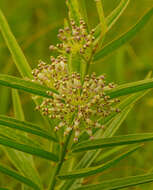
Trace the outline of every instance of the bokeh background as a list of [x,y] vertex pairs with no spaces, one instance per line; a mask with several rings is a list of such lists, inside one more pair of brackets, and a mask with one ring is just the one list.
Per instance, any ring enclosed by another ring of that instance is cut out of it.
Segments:
[[[40,59],[49,63],[50,53],[48,48],[50,44],[56,44],[58,41],[56,36],[59,28],[61,28],[64,20],[67,16],[67,8],[65,4],[65,0],[0,0],[0,7],[3,11],[16,38],[23,50],[32,68],[35,67]],[[153,70],[153,17],[150,22],[128,43],[104,59],[92,66],[92,69],[98,74],[105,73],[108,80],[119,84],[144,79],[148,72]],[[110,178],[141,174],[148,172],[153,168],[153,143],[146,143],[142,149],[128,158],[118,164],[112,169],[108,170],[101,175],[96,176],[87,180],[89,182],[95,181],[95,182]],[[118,132],[122,134],[141,132],[153,132],[153,91],[152,91],[138,102],[125,121]],[[112,40],[122,33],[128,30],[149,8],[153,6],[153,0],[131,0],[131,2],[122,16],[108,34],[105,43],[106,43]],[[0,73],[11,74],[11,75],[20,76],[13,62],[10,54],[0,34]],[[21,92],[21,98],[26,120],[39,123],[43,123],[39,115],[34,110],[34,105],[29,95]],[[13,116],[13,112],[11,94],[11,89],[0,86],[0,114],[5,114]],[[96,13],[96,8],[93,0],[86,0],[87,7],[90,26],[91,28],[95,27],[98,22],[98,17]],[[106,16],[117,6],[120,0],[103,0],[105,13]],[[0,186],[7,186],[8,182],[12,189],[16,189],[12,179],[0,174]],[[153,189],[153,184],[149,184],[127,189],[140,190],[149,190]],[[8,159],[0,147],[0,158],[1,162],[9,163]],[[40,170],[45,173],[45,167]]]

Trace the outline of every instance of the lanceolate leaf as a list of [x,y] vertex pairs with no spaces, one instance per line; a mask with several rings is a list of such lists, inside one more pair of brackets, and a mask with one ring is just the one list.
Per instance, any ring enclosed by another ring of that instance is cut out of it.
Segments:
[[38,146],[42,148],[42,144],[40,142],[36,141],[31,138],[27,136],[25,136],[25,134],[20,133],[13,129],[9,128],[4,128],[4,127],[0,125],[0,135],[2,135],[2,136],[11,140],[13,140],[22,144],[26,144],[31,146],[31,143],[34,147],[38,147]]
[[29,186],[30,187],[31,187],[36,190],[40,190],[40,188],[33,182],[29,179],[19,174],[11,169],[9,169],[1,165],[0,166],[0,172],[13,178],[17,180],[21,183],[23,183]]
[[77,188],[74,189],[76,190],[101,190],[99,189],[106,190],[115,190],[124,188],[129,187],[130,187],[143,184],[153,182],[153,175],[152,173],[150,174],[134,176],[118,179],[107,181],[103,181],[105,182],[95,185],[88,185]]
[[118,114],[120,115],[117,115],[107,128],[104,133],[103,136],[103,137],[107,138],[105,137],[112,137],[116,132],[119,128],[127,116],[129,112],[130,112],[133,107],[133,105],[131,105],[126,108],[120,113]]
[[[119,112],[119,115],[114,115],[109,119],[111,119],[111,123],[109,120],[104,121],[103,125],[104,123],[107,126],[105,132],[103,134],[98,130],[94,135],[94,136],[96,139],[99,138],[105,138],[112,137],[118,129],[124,120],[128,113],[131,109],[132,105],[129,106],[126,106],[126,103],[125,106],[124,110],[123,108],[120,114]],[[101,151],[101,149],[97,150],[91,152],[91,151],[86,153],[86,154],[79,163],[78,165],[80,165],[79,168],[82,165],[81,162],[83,163],[83,167],[88,166],[95,160],[100,153]],[[130,105],[130,103],[132,104],[132,102],[128,101]],[[116,148],[119,147],[118,145]],[[137,100],[136,98],[135,101]],[[124,147],[123,145],[122,147]]]
[[[116,22],[120,17],[128,5],[130,1],[131,0],[121,0],[121,1],[117,8],[112,11],[110,15],[106,17],[107,29],[107,31],[110,30],[110,29]],[[101,31],[101,25],[99,24],[96,28],[95,37],[98,37],[100,35]]]
[[45,97],[52,98],[52,97],[47,94],[47,91],[50,91],[57,94],[59,93],[55,90],[39,84],[37,83],[26,80],[19,78],[3,74],[0,74],[0,85],[2,85],[17,89],[21,90],[37,95]]
[[0,125],[5,126],[7,127],[16,129],[22,131],[29,133],[45,138],[49,140],[53,140],[53,141],[57,142],[57,140],[46,132],[45,131],[30,127],[27,122],[27,125],[26,122],[22,123],[21,121],[21,123],[17,121],[17,123],[15,119],[14,118],[12,122],[8,117],[2,116],[0,114]]
[[95,55],[93,59],[93,61],[97,61],[102,58],[109,54],[115,50],[120,47],[128,41],[139,31],[140,31],[140,29],[144,27],[144,26],[149,20],[152,17],[153,13],[153,8],[151,8],[140,20],[139,22],[128,31],[115,40],[111,42],[98,52]]
[[[8,157],[14,166],[17,168],[21,175],[23,175],[28,178],[32,180],[35,183],[41,188],[42,186],[40,178],[36,168],[35,167],[32,155],[26,154],[22,152],[6,147],[5,146],[4,151],[7,153]],[[24,184],[24,188],[27,189],[27,185],[26,188]]]
[[107,147],[122,145],[125,145],[137,143],[149,141],[153,141],[153,133],[143,133],[141,134],[135,134],[129,135],[117,136],[109,138],[97,139],[90,141],[86,141],[78,144],[74,147],[72,151],[75,152],[79,152],[88,150],[92,150]]
[[98,157],[97,155],[97,157],[93,163],[93,165],[98,165],[102,163],[103,163],[103,162],[107,157],[107,160],[109,156],[111,158],[114,154],[120,152],[118,151],[122,151],[126,148],[129,147],[129,149],[131,145],[126,145],[128,146],[124,145],[126,146],[119,146],[111,148],[111,149],[104,152],[103,151],[102,149],[100,153]]
[[67,4],[69,9],[69,18],[74,20],[77,24],[79,24],[80,18],[79,5],[77,0],[67,0]]
[[42,131],[44,130],[42,129],[41,128],[41,127],[35,124],[30,122],[24,121],[19,120],[12,117],[9,117],[4,115],[0,115],[0,119],[6,120],[7,121],[14,122],[21,126],[26,126],[24,127],[28,126],[28,127]]
[[[117,115],[115,117],[110,124],[107,125],[107,122],[106,125],[107,126],[102,136],[102,138],[106,138],[111,137],[114,135],[121,125],[127,116],[128,114],[131,110],[133,106],[134,105],[129,105],[131,106],[128,106],[124,109]],[[98,149],[94,155],[96,155],[94,159],[93,159],[89,162],[91,162],[91,164],[96,157],[97,159],[98,155],[101,155],[102,158],[103,154],[103,150],[99,149]],[[123,147],[124,149],[124,146],[117,146],[113,148],[116,149]],[[91,152],[90,152],[86,154],[91,154]],[[98,130],[97,133],[99,133]],[[93,150],[92,153],[94,152]]]
[[22,51],[17,42],[10,29],[6,19],[5,18],[1,10],[0,11],[0,29],[2,33],[4,39],[10,51],[14,61],[21,75],[24,77],[32,78],[31,69]]
[[152,88],[153,88],[153,79],[148,79],[140,81],[139,81],[125,84],[117,86],[116,88],[109,90],[105,91],[106,95],[110,96],[110,98],[115,98],[117,97],[126,95],[134,93],[145,90]]
[[86,0],[78,0],[79,7],[81,15],[87,25],[87,30],[88,28],[88,17],[86,7]]
[[109,31],[110,29],[116,22],[120,17],[127,7],[130,1],[131,0],[121,0],[121,1],[117,7],[110,13],[106,19],[107,24],[108,28]]
[[25,117],[24,119],[24,114],[21,103],[20,98],[18,91],[19,90],[13,89],[12,90],[12,97],[13,107],[15,118],[19,119],[20,120],[24,121]]
[[42,158],[56,162],[58,162],[58,157],[52,153],[39,148],[36,148],[25,144],[21,144],[14,141],[10,140],[6,138],[0,137],[0,144],[4,146],[12,148],[18,150],[22,152],[28,153],[32,155],[35,155]]
[[106,20],[104,15],[103,4],[102,6],[102,1],[95,1],[97,9],[97,11],[99,16],[101,31],[100,29],[101,33],[100,35],[101,37],[102,40],[102,37],[106,34],[107,30],[107,25]]
[[137,146],[130,148],[129,149],[129,150],[121,154],[113,159],[114,160],[109,161],[106,163],[99,166],[93,167],[77,170],[71,172],[60,174],[58,177],[63,180],[77,178],[87,177],[102,172],[107,169],[111,167],[115,164],[121,160],[125,158],[130,154],[137,150],[137,149],[141,147],[140,145],[138,146],[137,144]]
[[[149,91],[144,91],[137,93],[133,94],[130,96],[126,98],[125,99],[124,101],[123,99],[119,105],[117,105],[117,109],[118,107],[121,111],[121,112],[127,107],[135,103],[147,93]],[[105,118],[99,120],[100,123],[103,124],[107,124],[107,122],[108,122],[117,115],[119,114],[117,113],[112,113],[112,114]],[[106,130],[107,132],[107,129]]]

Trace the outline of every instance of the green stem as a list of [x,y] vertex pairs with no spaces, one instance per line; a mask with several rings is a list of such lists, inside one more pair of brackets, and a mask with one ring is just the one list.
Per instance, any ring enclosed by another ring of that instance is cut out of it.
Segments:
[[68,57],[68,69],[69,73],[72,73],[72,69],[73,71],[72,66],[72,55],[71,53]]
[[67,151],[67,148],[69,144],[71,138],[72,132],[72,130],[67,137],[65,143],[61,146],[63,146],[62,149],[61,154],[61,158],[55,169],[53,176],[51,180],[51,181],[50,185],[49,190],[54,190],[57,180],[57,176],[59,173],[61,169],[64,162]]
[[94,51],[93,49],[89,58],[86,63],[85,69],[83,74],[82,85],[84,83],[84,79],[86,75],[87,75],[89,71],[90,65],[91,64],[94,53]]
[[87,62],[85,74],[86,76],[88,74],[91,62],[92,62],[92,58],[94,54],[94,51],[92,51],[91,55],[88,61]]

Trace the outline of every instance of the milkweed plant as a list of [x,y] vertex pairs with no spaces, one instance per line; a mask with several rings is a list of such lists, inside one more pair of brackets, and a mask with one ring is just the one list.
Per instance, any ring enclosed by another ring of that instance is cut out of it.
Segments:
[[[114,136],[117,131],[136,102],[153,88],[153,80],[150,72],[144,80],[118,85],[113,82],[107,82],[107,74],[98,75],[92,71],[91,64],[100,64],[107,55],[118,49],[132,38],[151,18],[153,14],[153,8],[147,11],[143,17],[133,26],[129,30],[117,37],[112,41],[104,45],[105,38],[107,34],[120,17],[128,5],[131,0],[121,0],[117,7],[106,18],[103,8],[102,0],[93,0],[99,17],[99,24],[93,28],[90,27],[86,10],[87,0],[66,0],[66,4],[68,8],[68,17],[65,18],[63,27],[59,30],[57,36],[59,43],[55,45],[51,44],[49,48],[51,55],[49,62],[39,61],[37,66],[32,71],[23,53],[11,31],[6,19],[0,10],[0,31],[10,51],[14,62],[22,77],[21,78],[4,74],[0,74],[0,85],[11,87],[12,89],[13,104],[15,112],[15,117],[9,117],[4,115],[0,115],[0,143],[9,159],[11,165],[7,166],[3,164],[0,165],[0,172],[12,178],[18,184],[14,189],[32,190],[30,189],[41,190],[107,190],[120,189],[146,183],[153,182],[153,173],[149,172],[134,176],[126,176],[122,178],[109,179],[105,181],[93,182],[89,184],[83,182],[90,176],[96,176],[103,175],[104,171],[112,167],[117,163],[142,147],[144,141],[153,141],[153,133],[140,133]],[[40,113],[44,122],[43,126],[25,121],[19,95],[17,90],[21,90],[32,94],[32,98],[35,103],[36,110]],[[46,164],[44,174],[40,173],[37,158],[39,156],[41,164]],[[8,184],[0,189],[5,189],[9,188]]]

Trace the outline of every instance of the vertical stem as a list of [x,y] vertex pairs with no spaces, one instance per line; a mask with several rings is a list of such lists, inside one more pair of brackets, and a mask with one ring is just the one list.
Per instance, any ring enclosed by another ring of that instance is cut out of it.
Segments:
[[86,65],[84,69],[83,78],[82,83],[84,83],[84,79],[87,74],[88,74],[91,62],[92,62],[92,58],[94,54],[94,53],[93,49],[89,58],[89,60],[87,60]]
[[72,130],[67,137],[65,142],[62,146],[61,157],[59,163],[56,165],[54,173],[51,180],[50,187],[49,185],[49,190],[54,190],[57,180],[56,178],[59,173],[62,166],[64,162],[67,151],[67,148],[69,144],[70,138],[71,140]]
[[72,68],[72,55],[71,53],[68,57],[68,69],[69,73],[72,73],[73,69]]

